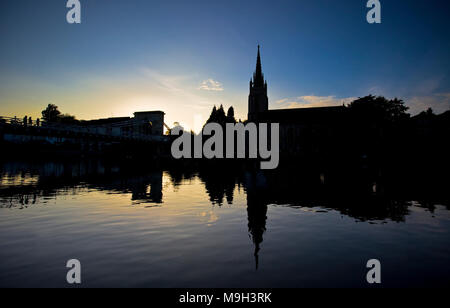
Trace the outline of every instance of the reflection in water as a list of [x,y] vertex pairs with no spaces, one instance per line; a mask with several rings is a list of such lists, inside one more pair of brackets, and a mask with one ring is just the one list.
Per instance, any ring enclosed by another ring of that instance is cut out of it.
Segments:
[[[216,166],[182,171],[169,169],[165,171],[155,168],[138,168],[100,161],[90,160],[81,162],[41,163],[9,162],[1,165],[0,182],[0,208],[24,209],[34,205],[45,204],[65,196],[73,197],[89,194],[95,191],[113,195],[130,195],[131,205],[144,205],[144,207],[165,207],[167,187],[172,187],[174,195],[184,185],[191,185],[200,180],[209,199],[208,204],[222,208],[224,204],[235,206],[235,197],[245,193],[248,226],[248,232],[254,248],[253,254],[256,270],[261,269],[260,260],[262,254],[262,246],[266,232],[272,232],[268,226],[269,209],[278,206],[295,210],[310,209],[316,213],[324,215],[330,211],[334,211],[359,222],[369,222],[373,224],[383,224],[389,221],[396,222],[404,222],[412,206],[424,208],[433,214],[437,205],[442,205],[449,209],[447,191],[435,191],[438,186],[427,178],[420,182],[412,179],[406,180],[391,176],[383,176],[381,171],[356,170],[344,173],[325,170],[314,171],[310,170],[279,172],[257,172],[244,169],[222,168]],[[182,202],[196,204],[203,203],[193,190],[189,199]],[[218,221],[217,213],[210,212],[214,219],[210,219],[208,225]],[[180,215],[188,210],[179,207]],[[202,212],[209,213],[210,209]],[[184,234],[186,230],[179,230]]]
[[266,198],[264,194],[265,189],[267,188],[264,182],[264,176],[260,173],[258,174],[247,174],[245,183],[247,190],[247,201],[248,223],[248,228],[253,242],[255,246],[255,250],[254,254],[255,258],[256,269],[258,269],[259,263],[259,256],[260,246],[263,241],[263,236],[266,230],[267,210],[268,210]]
[[42,164],[12,163],[4,164],[1,172],[0,201],[0,207],[26,206],[38,203],[43,203],[62,195],[75,195],[92,190],[105,191],[112,194],[124,194],[131,193],[134,204],[151,203],[156,205],[162,203],[163,196],[162,191],[162,171],[153,171],[137,174],[113,165],[105,165],[100,161],[83,161],[75,163],[46,163]]

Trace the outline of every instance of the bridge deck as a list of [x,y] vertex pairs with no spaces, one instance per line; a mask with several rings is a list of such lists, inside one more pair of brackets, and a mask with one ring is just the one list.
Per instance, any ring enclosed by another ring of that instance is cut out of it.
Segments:
[[137,125],[142,124],[141,121],[133,120],[110,124],[104,125],[79,125],[43,122],[38,120],[25,119],[21,120],[15,117],[6,117],[0,116],[0,126],[5,130],[23,134],[32,135],[62,136],[69,137],[80,137],[106,139],[126,141],[151,142],[166,142],[170,139],[166,136],[152,135],[147,135],[136,132],[133,128]]

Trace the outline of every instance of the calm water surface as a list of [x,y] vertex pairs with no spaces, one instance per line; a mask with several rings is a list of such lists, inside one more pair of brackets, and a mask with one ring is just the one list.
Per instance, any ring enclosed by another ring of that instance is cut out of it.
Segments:
[[278,189],[264,174],[242,173],[218,177],[206,173],[174,174],[169,171],[124,172],[121,168],[96,162],[80,163],[33,163],[10,162],[2,164],[0,178],[0,287],[66,287],[66,261],[73,258],[81,260],[83,287],[330,287],[365,286],[366,262],[374,257],[382,262],[382,278],[384,286],[448,286],[450,281],[450,213],[448,205],[408,200],[379,200],[377,182],[369,185],[373,192],[368,199],[319,198],[311,191],[327,185],[326,174],[317,175],[318,182],[310,186],[288,179],[289,183]]

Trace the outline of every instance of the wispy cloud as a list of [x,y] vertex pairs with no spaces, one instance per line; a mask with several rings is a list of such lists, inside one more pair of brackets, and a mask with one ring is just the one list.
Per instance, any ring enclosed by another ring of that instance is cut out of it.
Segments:
[[152,69],[144,68],[141,70],[148,79],[155,85],[161,89],[167,91],[174,93],[179,93],[184,94],[184,87],[180,85],[192,78],[191,76],[175,75],[167,75],[163,74],[158,71]]
[[[275,102],[275,108],[284,108],[288,109],[299,108],[318,107],[335,106],[344,104],[346,105],[359,98],[356,97],[340,98],[334,96],[318,96],[311,95],[307,96],[302,96],[282,99]],[[439,93],[435,94],[418,96],[412,96],[405,99],[406,105],[410,108],[409,112],[413,115],[417,114],[431,107],[437,114],[450,110],[450,93]]]
[[411,107],[410,108],[409,112],[414,115],[428,109],[429,108],[433,108],[434,112],[438,114],[450,110],[450,93],[440,93],[432,95],[424,96],[416,96],[406,99],[407,106]]
[[[195,75],[168,74],[151,68],[141,68],[140,71],[144,81],[146,94],[143,100],[140,96],[138,101],[146,101],[153,104],[157,108],[165,111],[167,115],[167,123],[179,122],[185,129],[189,130],[200,131],[213,106],[222,104],[226,106],[232,105],[232,94],[230,97],[230,91],[225,92],[221,83],[210,78],[205,80],[199,84],[200,79]],[[128,107],[139,105],[132,101],[131,104],[127,104]]]
[[353,101],[358,98],[353,97],[345,98],[338,98],[335,96],[318,96],[311,95],[307,96],[302,96],[291,98],[287,98],[276,101],[277,108],[285,108],[289,109],[294,108],[320,107],[341,105],[343,104],[347,104]]
[[199,88],[199,90],[214,91],[224,91],[223,85],[219,82],[212,79],[207,79],[202,82]]

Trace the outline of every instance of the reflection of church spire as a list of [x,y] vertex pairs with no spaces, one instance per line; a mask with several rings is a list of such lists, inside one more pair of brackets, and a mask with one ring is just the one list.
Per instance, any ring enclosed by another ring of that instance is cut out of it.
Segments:
[[267,213],[268,207],[267,199],[264,192],[265,187],[263,183],[263,178],[256,176],[258,177],[249,177],[246,182],[247,194],[247,202],[248,224],[248,228],[249,234],[255,247],[254,252],[255,261],[256,265],[256,270],[258,270],[259,262],[259,258],[260,246],[263,241],[263,237],[266,230]]
[[263,241],[263,236],[266,230],[267,210],[267,205],[258,201],[262,200],[252,200],[253,198],[249,195],[248,202],[248,209],[247,207],[248,215],[248,225],[249,233],[254,244],[255,248],[254,253],[256,265],[256,269],[258,269],[259,261],[259,256],[260,246]]
[[255,250],[254,254],[255,260],[256,271],[258,270],[259,266],[259,254],[260,248],[259,244],[255,244]]
[[259,264],[259,253],[264,234],[266,231],[266,226],[268,206],[268,202],[266,193],[267,191],[267,185],[265,176],[261,173],[255,175],[249,174],[246,177],[244,184],[247,191],[247,202],[248,224],[248,231],[255,248],[254,251],[256,270],[258,270]]

